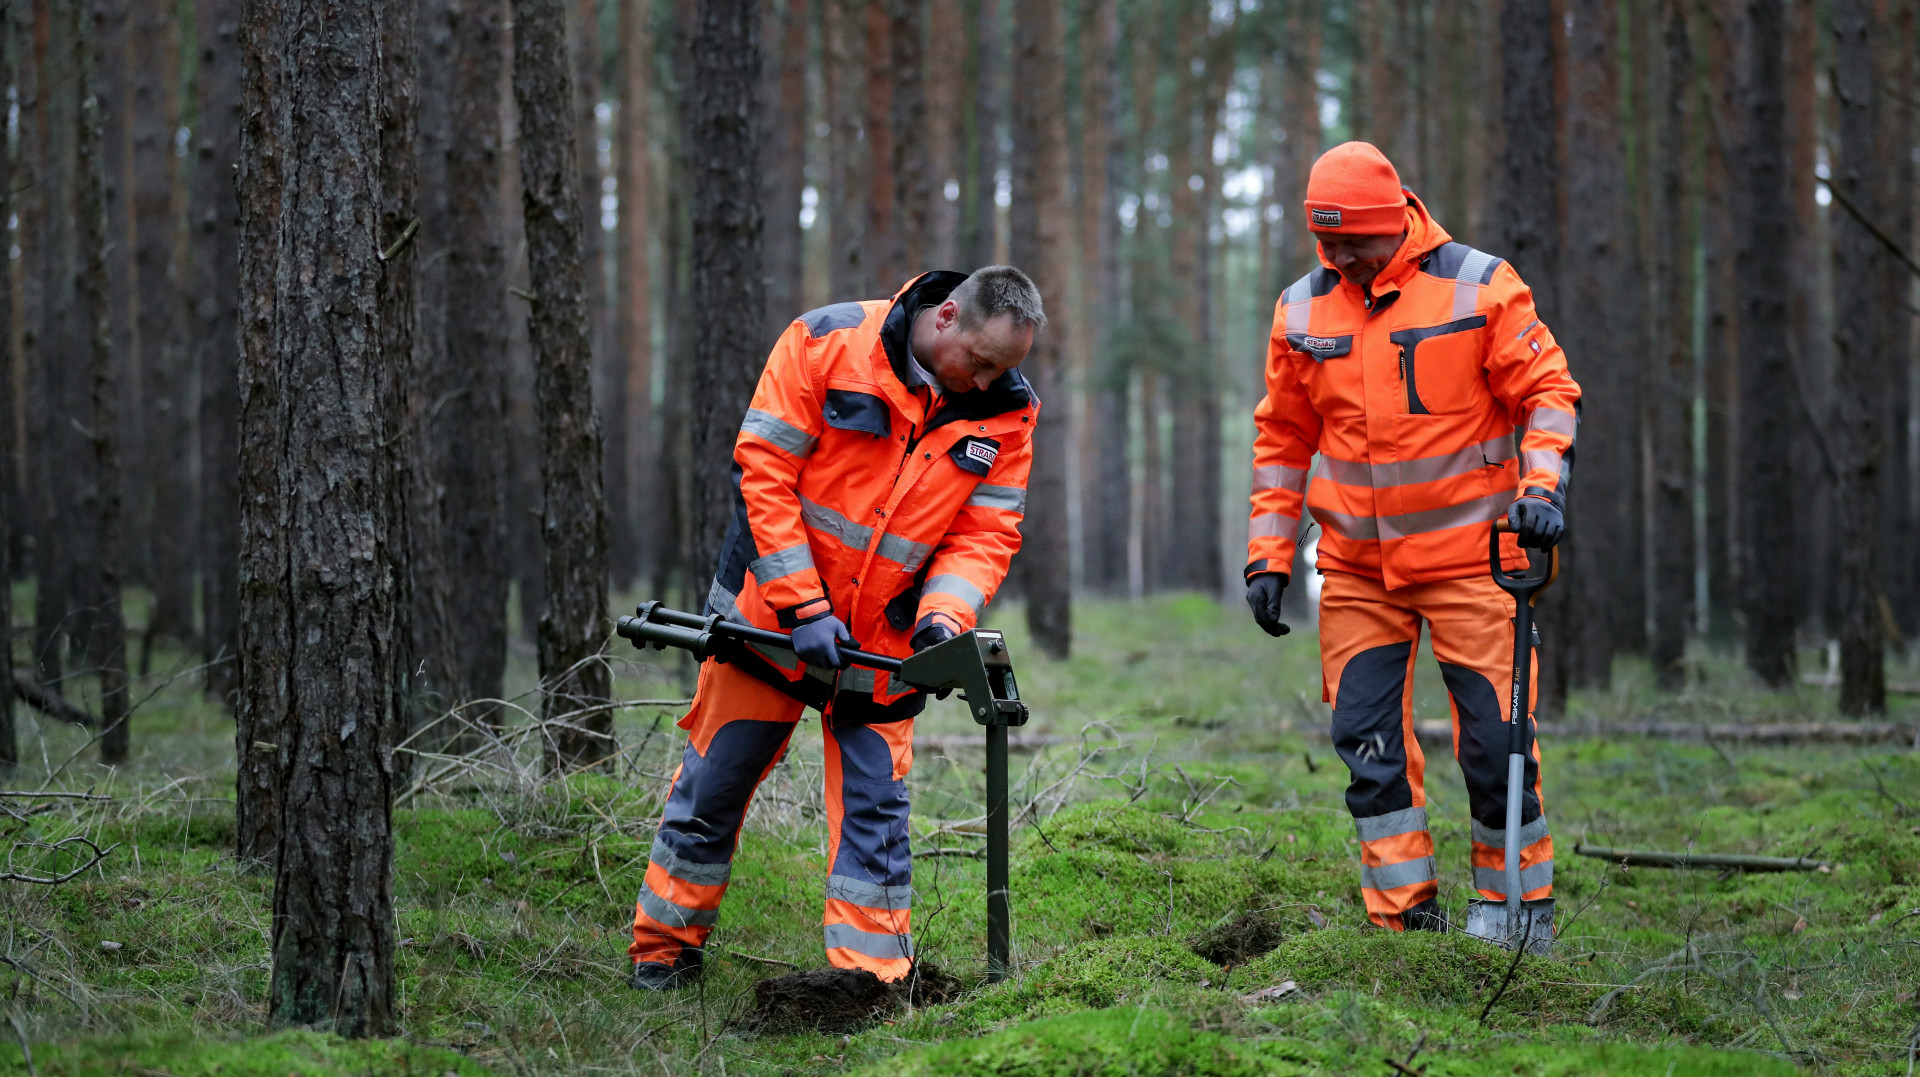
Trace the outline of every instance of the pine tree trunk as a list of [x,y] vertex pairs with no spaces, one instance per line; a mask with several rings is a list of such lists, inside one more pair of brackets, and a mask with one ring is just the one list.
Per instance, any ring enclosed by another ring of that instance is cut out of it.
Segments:
[[[432,436],[457,450],[442,455],[444,558],[450,584],[446,611],[457,632],[452,683],[456,702],[500,697],[507,658],[507,610],[510,570],[506,505],[508,454],[506,389],[508,297],[503,246],[502,157],[503,0],[452,0],[451,132],[445,167],[448,189],[446,250],[445,350],[457,384],[449,387]],[[484,705],[464,712],[467,721],[484,726],[498,725],[498,708]],[[468,437],[473,431],[492,431],[489,437]]]
[[501,101],[503,152],[499,209],[511,316],[507,320],[507,390],[509,454],[506,513],[514,588],[522,635],[529,646],[537,644],[537,628],[545,603],[544,556],[540,531],[541,510],[540,437],[536,413],[534,359],[523,302],[531,287],[524,220],[520,157],[520,119],[513,86],[514,37],[511,16],[506,21]]
[[[200,550],[202,565],[203,658],[210,663],[206,677],[206,694],[232,708],[237,677],[240,532],[238,413],[239,286],[237,272],[241,259],[235,179],[241,138],[242,60],[239,38],[242,0],[196,0],[195,19],[198,56],[189,222],[192,362],[199,382],[198,415]],[[249,749],[253,739],[244,725],[236,731],[239,766],[236,849],[242,861],[264,860],[272,852],[273,819],[250,811],[263,802],[271,812],[273,801],[259,796],[271,758]]]
[[1685,645],[1693,620],[1694,578],[1693,463],[1693,336],[1695,221],[1693,152],[1698,128],[1692,123],[1693,73],[1683,0],[1662,0],[1659,13],[1662,46],[1657,69],[1651,62],[1642,68],[1655,77],[1647,100],[1659,103],[1649,189],[1654,307],[1650,311],[1654,337],[1644,395],[1651,461],[1647,555],[1652,559],[1648,604],[1650,657],[1660,689],[1674,691],[1686,688]]
[[1788,262],[1805,270],[1793,273],[1790,306],[1793,364],[1805,400],[1793,428],[1793,480],[1804,494],[1803,507],[1794,522],[1796,586],[1810,623],[1822,620],[1832,591],[1835,512],[1821,429],[1832,407],[1833,347],[1832,334],[1823,327],[1820,308],[1833,262],[1822,237],[1822,214],[1815,195],[1820,182],[1815,166],[1823,135],[1815,86],[1823,35],[1813,0],[1787,0],[1786,69],[1789,176],[1793,189],[1794,216],[1777,241],[1786,244]]
[[80,327],[88,334],[89,408],[84,412],[93,471],[90,518],[83,523],[92,530],[93,563],[84,568],[91,612],[86,651],[99,679],[101,762],[112,766],[126,763],[130,747],[126,637],[121,598],[122,499],[118,444],[119,371],[112,322],[103,114],[93,76],[105,57],[90,29],[103,19],[99,0],[91,11],[83,0],[64,0],[70,14],[80,122],[76,134],[76,213],[80,255],[75,286]]
[[[18,740],[14,720],[12,682],[13,664],[11,588],[13,580],[14,521],[18,513],[15,355],[14,346],[14,258],[0,258],[0,674],[8,682],[0,685],[0,779],[11,776],[19,760]],[[0,0],[0,99],[11,98],[16,89],[13,60],[16,5],[10,0]],[[0,244],[15,245],[15,233],[10,223],[15,207],[13,192],[13,154],[0,151]]]
[[768,312],[762,338],[769,347],[790,321],[803,312],[804,237],[799,218],[805,174],[808,121],[806,89],[807,51],[807,0],[762,0],[764,59],[758,113],[762,119],[761,142],[762,203],[765,210],[763,282]]
[[1708,608],[1700,613],[1701,628],[1717,638],[1731,637],[1739,601],[1740,463],[1738,452],[1740,415],[1738,354],[1739,320],[1735,290],[1735,222],[1731,194],[1740,133],[1734,98],[1736,80],[1734,40],[1744,21],[1737,17],[1742,0],[1712,0],[1690,23],[1689,34],[1697,56],[1703,52],[1707,87],[1702,116],[1705,170],[1702,185],[1707,192],[1727,192],[1727,196],[1707,198],[1703,205],[1703,238],[1707,322],[1703,359],[1706,412],[1706,541],[1699,555],[1708,575]]
[[1024,369],[1045,409],[1035,433],[1027,513],[1023,521],[1019,579],[1027,604],[1027,623],[1037,645],[1055,659],[1067,658],[1071,649],[1071,571],[1067,511],[1067,469],[1071,427],[1065,379],[1066,313],[1070,237],[1065,193],[1066,151],[1064,40],[1060,0],[1014,0],[1014,64],[1021,72],[1023,92],[1013,95],[1012,211],[1009,222],[1010,260],[1030,275],[1044,297],[1052,301],[1055,315],[1037,337]]
[[932,267],[927,260],[930,252],[933,181],[929,152],[927,93],[927,54],[923,42],[928,27],[924,0],[887,0],[888,40],[891,70],[895,81],[890,102],[890,120],[892,136],[890,176],[893,184],[895,272],[895,286]]
[[1202,76],[1192,69],[1203,60],[1209,14],[1205,7],[1186,4],[1176,16],[1175,83],[1169,127],[1167,179],[1170,221],[1168,269],[1172,288],[1172,316],[1186,330],[1186,354],[1167,357],[1173,364],[1165,380],[1172,417],[1168,530],[1166,536],[1164,583],[1177,588],[1198,588],[1210,505],[1203,500],[1204,396],[1213,391],[1200,291],[1201,263],[1206,227],[1200,194],[1191,184],[1199,169],[1196,122],[1201,108]]
[[980,0],[968,36],[973,63],[972,136],[969,141],[971,184],[963,182],[962,198],[965,202],[960,241],[960,268],[970,271],[996,262],[996,192],[1002,156],[1000,143],[1007,45],[1000,0]]
[[533,287],[528,326],[535,362],[541,445],[545,602],[538,629],[539,672],[545,687],[546,759],[550,771],[597,765],[613,753],[608,669],[596,659],[607,634],[606,508],[601,489],[602,454],[591,381],[591,337],[582,252],[582,230],[599,222],[582,221],[573,118],[567,108],[574,99],[567,70],[565,15],[560,0],[513,0],[515,39],[514,89],[520,116],[519,146],[528,259]]
[[1739,407],[1741,606],[1744,614],[1747,665],[1769,686],[1779,688],[1792,684],[1795,666],[1794,646],[1798,615],[1793,558],[1793,521],[1797,500],[1789,461],[1781,449],[1790,444],[1799,397],[1791,363],[1788,306],[1792,289],[1787,262],[1777,256],[1775,232],[1793,214],[1787,156],[1784,87],[1784,0],[1745,0],[1750,35],[1740,87],[1740,139],[1736,177],[1732,192],[1738,266],[1734,287],[1739,310]]
[[[692,249],[690,292],[719,309],[751,311],[765,310],[760,271],[763,226],[757,126],[748,120],[756,96],[761,62],[758,21],[748,0],[701,0],[691,41],[692,77],[679,102],[691,198]],[[716,321],[694,334],[691,344],[689,436],[692,539],[689,548],[703,566],[712,562],[734,513],[733,446],[769,347],[753,319]]]
[[268,1019],[273,1026],[315,1026],[350,1036],[385,1036],[395,1031],[392,988],[393,931],[391,818],[398,657],[405,649],[402,567],[396,563],[398,393],[408,357],[384,351],[411,328],[387,324],[397,292],[410,288],[411,260],[403,256],[385,269],[381,256],[399,237],[385,234],[413,155],[388,149],[409,142],[412,11],[362,0],[323,3],[300,21],[277,19],[277,8],[250,0],[244,12],[247,108],[240,161],[242,321],[241,430],[244,554],[241,576],[241,728],[266,742],[251,748],[273,760],[278,828]]
[[1317,266],[1316,242],[1305,225],[1303,204],[1309,172],[1320,151],[1322,137],[1316,76],[1321,66],[1322,22],[1299,3],[1291,5],[1288,12],[1288,48],[1283,95],[1286,130],[1286,176],[1276,178],[1286,192],[1282,200],[1284,245],[1289,254],[1282,273],[1283,286]]
[[[1630,570],[1638,564],[1635,519],[1620,507],[1635,503],[1633,475],[1638,462],[1637,394],[1632,392],[1634,364],[1610,359],[1636,323],[1618,319],[1632,281],[1625,215],[1624,133],[1621,129],[1616,0],[1572,0],[1570,6],[1568,144],[1582,149],[1568,157],[1564,266],[1567,293],[1581,296],[1553,325],[1582,387],[1582,423],[1593,433],[1578,445],[1578,488],[1570,488],[1569,531],[1561,555],[1572,569],[1566,590],[1563,647],[1569,664],[1570,687],[1608,687],[1622,595],[1640,582]],[[1646,353],[1629,343],[1629,352]]]
[[[1828,436],[1835,460],[1836,541],[1840,655],[1840,709],[1847,715],[1885,712],[1885,644],[1878,599],[1883,512],[1881,470],[1885,462],[1885,427],[1887,320],[1869,315],[1837,318],[1835,382]],[[1883,221],[1880,136],[1883,111],[1888,111],[1876,85],[1874,0],[1835,0],[1831,13],[1839,121],[1832,173],[1837,205],[1833,227],[1834,280],[1864,295],[1886,292],[1884,277],[1899,271],[1866,228],[1842,208],[1849,203],[1870,220]]]
[[867,160],[866,171],[861,180],[867,191],[866,253],[870,266],[870,286],[879,294],[891,295],[906,278],[897,221],[895,178],[893,174],[895,135],[893,119],[894,80],[898,74],[891,62],[891,31],[888,11],[891,0],[869,0],[864,5],[865,40],[861,56],[865,65],[863,135]]
[[[1911,469],[1920,464],[1913,421],[1913,399],[1916,388],[1913,292],[1910,279],[1883,249],[1884,271],[1876,275],[1882,297],[1869,308],[1882,323],[1881,384],[1878,391],[1885,412],[1883,457],[1879,472],[1882,506],[1881,548],[1878,604],[1895,638],[1920,626],[1920,612],[1912,608],[1914,555],[1897,556],[1896,551],[1912,551],[1915,521],[1908,493],[1912,483]],[[1915,0],[1880,0],[1877,9],[1882,30],[1875,39],[1880,85],[1880,164],[1875,170],[1881,184],[1879,224],[1890,236],[1913,236],[1915,169],[1909,149],[1915,143]]]
[[[830,292],[834,302],[866,299],[873,284],[869,229],[869,143],[861,138],[866,105],[864,44],[867,37],[865,7],[856,0],[822,0],[824,85],[829,126],[827,199],[830,257]],[[700,558],[709,557],[709,551],[699,551]]]
[[138,319],[138,366],[142,381],[147,466],[143,477],[151,506],[139,516],[148,520],[148,581],[154,596],[146,634],[185,643],[194,640],[194,581],[202,566],[198,557],[199,511],[195,474],[196,410],[188,396],[192,380],[179,327],[185,307],[176,266],[180,191],[174,134],[177,129],[178,40],[172,0],[135,0],[130,53],[143,61],[133,64],[131,190]]
[[[1560,203],[1561,179],[1555,81],[1558,65],[1555,44],[1557,22],[1551,6],[1542,2],[1502,5],[1500,17],[1502,119],[1505,135],[1500,199],[1503,227],[1500,250],[1531,288],[1540,317],[1550,325],[1561,325],[1558,280],[1560,269]],[[1564,712],[1569,676],[1569,649],[1574,626],[1568,616],[1570,605],[1551,593],[1536,604],[1543,642],[1539,655],[1538,713],[1555,716]],[[1581,498],[1578,485],[1569,485],[1571,497]]]
[[86,518],[92,465],[73,420],[84,414],[75,394],[83,390],[87,358],[84,336],[76,335],[75,281],[74,136],[79,124],[72,63],[72,21],[50,4],[36,5],[34,35],[39,96],[36,173],[41,179],[28,187],[40,193],[40,304],[37,337],[27,350],[35,380],[32,484],[39,526],[35,551],[36,598],[33,655],[38,681],[50,687],[63,685],[69,647],[82,651],[90,627],[80,607],[87,599],[76,587],[75,573],[91,562],[87,549],[94,527]]
[[[930,0],[929,25],[930,55],[937,57],[941,67],[926,84],[927,109],[932,126],[929,134],[930,208],[928,267],[952,268],[958,264],[960,200],[948,197],[947,185],[952,182],[956,196],[963,185],[960,159],[968,119],[963,104],[969,85],[964,68],[966,35],[962,0]],[[954,59],[962,60],[961,70],[950,67]]]
[[1090,589],[1109,594],[1125,592],[1131,499],[1128,370],[1115,354],[1113,332],[1122,303],[1116,202],[1124,151],[1120,126],[1120,25],[1116,0],[1096,0],[1082,32],[1081,45],[1085,113],[1081,172],[1085,179],[1080,195],[1083,202],[1082,266],[1087,312],[1089,398],[1081,483],[1084,579]]
[[145,450],[147,415],[142,405],[143,382],[135,338],[135,233],[129,202],[131,188],[128,65],[129,0],[86,0],[81,9],[87,18],[93,59],[90,90],[99,116],[98,164],[105,219],[105,300],[113,362],[116,399],[124,401],[116,436],[123,461],[141,461],[129,470],[133,480],[121,491],[129,525],[111,538],[123,569],[132,568],[131,581],[146,583],[150,564],[150,528],[141,495],[159,466]]
[[[619,9],[620,69],[619,133],[616,139],[619,209],[616,243],[618,294],[615,347],[626,372],[625,414],[611,419],[623,427],[625,494],[629,508],[625,518],[616,523],[612,540],[616,561],[624,560],[626,579],[648,579],[654,571],[657,549],[664,535],[658,523],[658,438],[653,415],[652,392],[653,371],[651,282],[649,243],[653,188],[650,159],[651,141],[652,43],[645,6],[633,0],[621,0]],[[793,188],[793,286],[797,289],[800,275],[798,213],[799,185]],[[804,61],[804,19],[799,24],[802,48],[791,68],[797,76]],[[804,178],[794,173],[796,184]]]

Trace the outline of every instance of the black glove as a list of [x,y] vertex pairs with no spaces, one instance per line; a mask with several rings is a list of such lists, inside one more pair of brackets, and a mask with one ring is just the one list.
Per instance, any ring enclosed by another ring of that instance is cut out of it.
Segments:
[[1288,574],[1268,572],[1255,575],[1248,582],[1247,601],[1259,626],[1271,636],[1278,637],[1290,633],[1290,627],[1281,621],[1281,604],[1284,591],[1289,581]]
[[1516,499],[1509,508],[1508,521],[1522,546],[1544,550],[1550,549],[1560,541],[1565,531],[1564,514],[1560,508],[1545,498],[1528,495]]
[[792,630],[793,649],[802,661],[809,665],[838,669],[846,668],[848,662],[841,656],[838,644],[852,642],[850,631],[840,619],[829,612],[803,622]]
[[910,648],[915,654],[954,638],[956,634],[951,627],[942,620],[933,615],[929,615],[922,620],[910,640]]

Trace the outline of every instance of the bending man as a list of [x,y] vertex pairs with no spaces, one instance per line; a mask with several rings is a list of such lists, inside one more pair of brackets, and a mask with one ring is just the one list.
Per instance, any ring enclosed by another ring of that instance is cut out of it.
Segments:
[[873,670],[846,667],[838,647],[857,639],[861,648],[898,657],[968,631],[1001,584],[1018,544],[1039,403],[1018,370],[1046,316],[1032,281],[1016,268],[995,265],[971,274],[932,271],[908,283],[890,300],[838,303],[805,314],[787,326],[767,362],[735,445],[736,509],[705,609],[736,621],[793,632],[793,651],[753,648],[737,662],[704,662],[691,710],[679,723],[690,734],[652,850],[633,924],[633,984],[648,989],[678,987],[700,966],[701,948],[715,923],[750,796],[781,756],[805,706],[821,710],[829,839],[823,938],[830,963],[894,981],[910,972],[913,955],[906,777],[912,763],[913,719],[924,706],[924,694]]
[[[1581,395],[1560,348],[1535,313],[1530,291],[1509,263],[1451,240],[1376,147],[1351,141],[1326,152],[1311,170],[1304,209],[1323,263],[1284,291],[1277,304],[1265,372],[1267,395],[1257,408],[1247,581],[1254,617],[1271,635],[1285,634],[1280,599],[1289,579],[1303,504],[1322,528],[1316,567],[1324,576],[1319,616],[1324,698],[1333,704],[1333,740],[1352,777],[1345,796],[1362,844],[1362,893],[1372,922],[1391,929],[1444,929],[1423,786],[1424,757],[1412,729],[1411,672],[1424,622],[1451,698],[1456,754],[1470,795],[1474,886],[1487,899],[1504,900],[1505,770],[1515,604],[1488,576],[1488,528],[1505,515],[1519,536],[1502,538],[1506,567],[1524,567],[1523,545],[1548,549],[1560,539]],[[1553,849],[1541,807],[1537,746],[1525,774],[1521,866],[1525,900],[1551,896]]]

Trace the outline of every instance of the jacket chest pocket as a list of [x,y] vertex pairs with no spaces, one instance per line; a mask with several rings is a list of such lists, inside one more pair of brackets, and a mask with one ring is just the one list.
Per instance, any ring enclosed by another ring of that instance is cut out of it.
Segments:
[[1436,326],[1395,331],[1388,340],[1398,351],[1397,361],[1407,415],[1449,414],[1470,411],[1484,405],[1488,396],[1482,366],[1483,338],[1487,320],[1482,314]]

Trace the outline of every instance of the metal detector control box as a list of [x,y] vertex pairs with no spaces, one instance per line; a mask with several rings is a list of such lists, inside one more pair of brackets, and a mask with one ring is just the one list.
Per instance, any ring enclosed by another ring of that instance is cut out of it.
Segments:
[[1028,711],[1020,696],[1003,634],[996,630],[974,629],[903,660],[898,676],[911,685],[939,693],[958,689],[978,725],[1018,727],[1028,722]]

